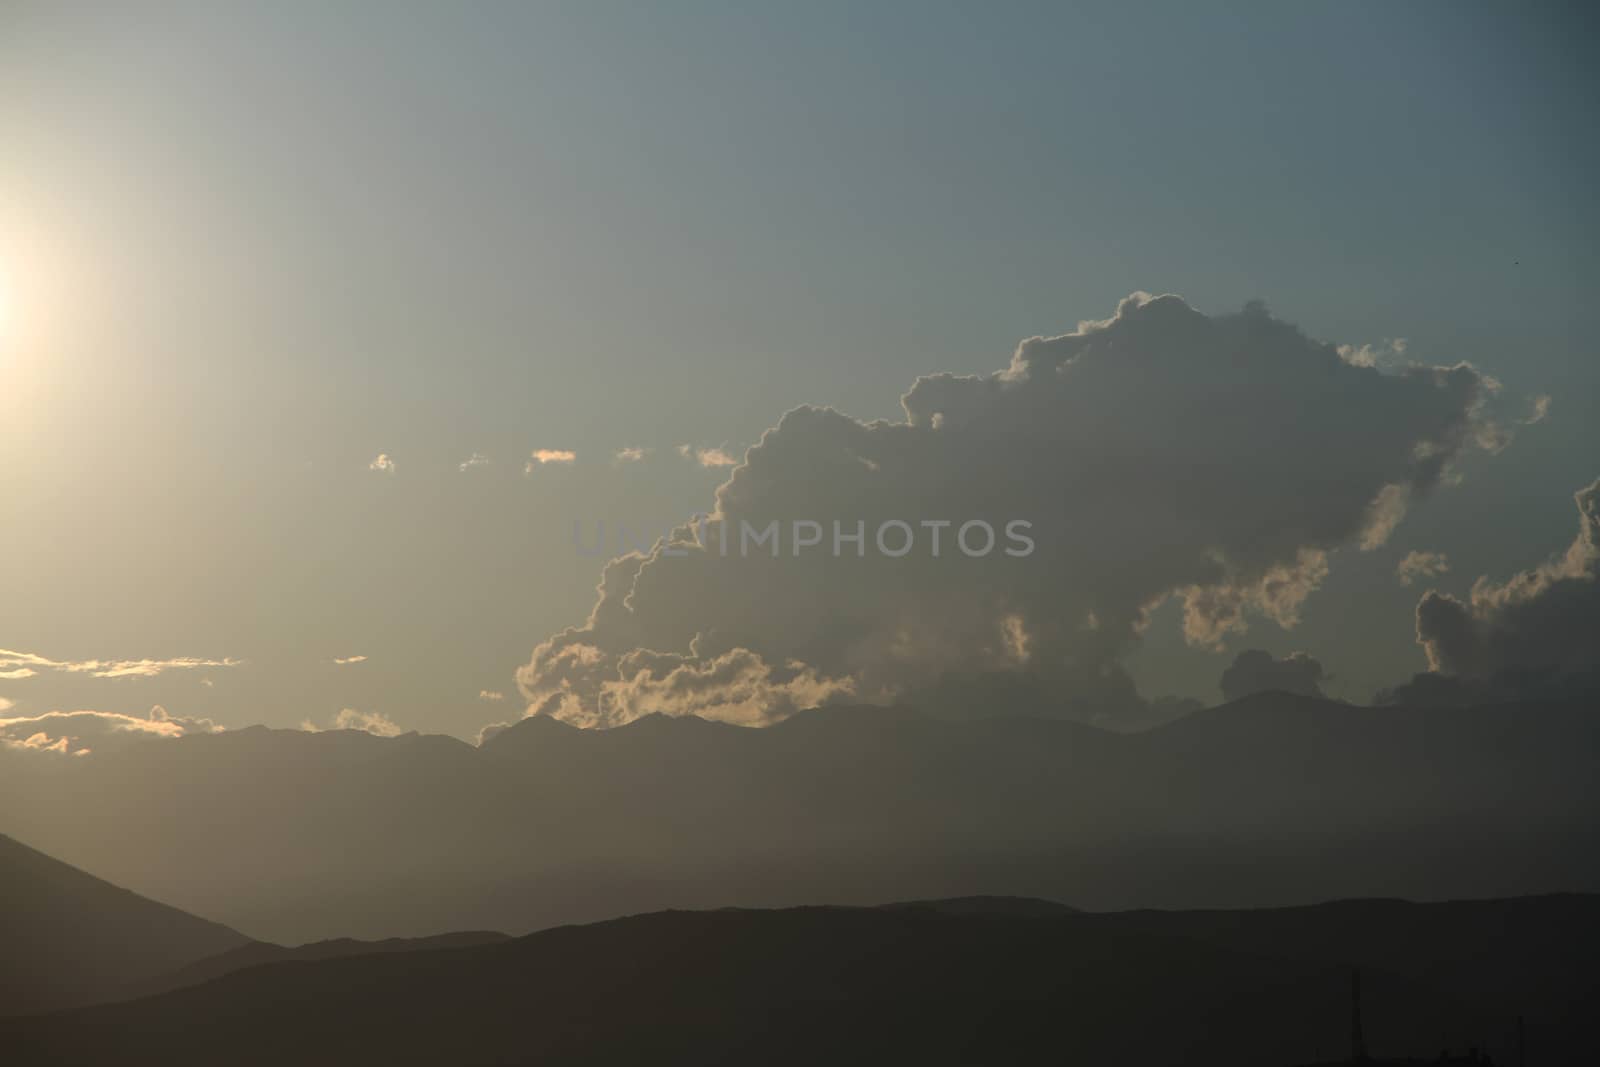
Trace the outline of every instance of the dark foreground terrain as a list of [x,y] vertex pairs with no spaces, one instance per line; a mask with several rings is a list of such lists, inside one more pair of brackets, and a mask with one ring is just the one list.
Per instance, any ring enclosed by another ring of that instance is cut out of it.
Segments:
[[253,940],[238,932],[137,895],[63,863],[0,834],[0,1017],[26,1015],[97,1003],[127,1000],[199,984],[248,967],[274,962],[322,960],[336,957],[466,946],[507,940],[506,934],[470,931],[422,938],[367,941],[344,938],[291,947]]
[[129,986],[205,958],[245,948],[251,940],[238,932],[137,895],[49,857],[0,834],[0,1015],[24,1014],[119,997]]
[[157,996],[0,1022],[6,1064],[837,1064],[1291,1064],[1340,1059],[1349,1050],[1351,966],[1361,966],[1365,1033],[1373,1055],[1433,1059],[1444,1049],[1484,1048],[1501,1064],[1513,1063],[1517,1018],[1524,1018],[1528,1064],[1592,1063],[1592,1020],[1600,1016],[1593,974],[1600,963],[1600,897],[1573,895],[1427,905],[1378,900],[1263,911],[1093,914],[1010,901],[844,908],[656,913],[475,945],[264,963]]

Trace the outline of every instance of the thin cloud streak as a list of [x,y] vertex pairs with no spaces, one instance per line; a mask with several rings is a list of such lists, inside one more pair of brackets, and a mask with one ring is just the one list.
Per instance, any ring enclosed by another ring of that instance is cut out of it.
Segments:
[[99,678],[154,677],[171,670],[236,667],[245,661],[233,658],[215,659],[184,657],[167,659],[56,661],[37,654],[0,649],[0,679],[19,679],[33,676],[41,671],[88,675]]
[[681,456],[694,459],[702,468],[722,468],[736,466],[742,461],[724,446],[702,447],[698,448],[687,444],[678,445],[678,451]]
[[161,705],[154,705],[144,717],[124,713],[92,710],[50,711],[38,715],[0,718],[0,747],[14,750],[82,756],[94,751],[118,747],[131,742],[177,738],[189,735],[221,732],[223,728],[207,718],[196,718],[170,715]]
[[524,464],[524,475],[530,475],[538,468],[551,465],[569,466],[577,460],[576,452],[572,450],[554,449],[536,449],[530,455],[530,459]]

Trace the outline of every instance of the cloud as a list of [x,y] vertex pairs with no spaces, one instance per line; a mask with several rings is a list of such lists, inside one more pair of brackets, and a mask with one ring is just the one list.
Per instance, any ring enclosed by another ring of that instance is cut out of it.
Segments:
[[576,452],[572,450],[550,449],[536,449],[530,455],[530,459],[524,464],[524,475],[530,475],[542,467],[554,465],[559,466],[568,466],[576,462]]
[[368,464],[368,469],[386,474],[394,474],[396,470],[396,465],[389,455],[385,453],[381,453]]
[[358,664],[366,661],[368,657],[364,655],[353,655],[346,657],[335,657],[332,662],[336,665],[347,665]]
[[168,671],[218,667],[232,667],[240,665],[244,661],[230,658],[218,660],[193,657],[183,657],[171,659],[57,661],[36,654],[0,649],[0,679],[18,679],[30,677],[42,671],[91,675],[98,678],[155,677]]
[[1219,686],[1225,701],[1233,701],[1258,692],[1278,690],[1305,695],[1322,696],[1321,683],[1329,678],[1319,661],[1303,652],[1294,652],[1279,660],[1264,650],[1253,649],[1240,652],[1220,677]]
[[363,712],[347,708],[341,710],[334,719],[334,729],[360,730],[379,736],[398,736],[404,731],[384,714],[373,712]]
[[[797,407],[760,438],[717,490],[711,516],[652,547],[607,563],[589,619],[540,643],[517,676],[528,710],[601,727],[627,721],[648,709],[771,722],[802,700],[892,701],[939,678],[1022,678],[1038,712],[1090,717],[1146,710],[1120,660],[1137,643],[1154,607],[1171,597],[1182,601],[1187,640],[1214,649],[1261,617],[1288,628],[1327,573],[1329,553],[1345,545],[1382,543],[1411,503],[1437,487],[1462,451],[1480,444],[1490,429],[1488,380],[1469,365],[1381,370],[1354,364],[1253,304],[1238,314],[1207,317],[1178,298],[1135,294],[1110,318],[1062,336],[1024,340],[1007,367],[983,376],[923,376],[902,399],[903,421],[862,422],[828,408]],[[719,545],[772,523],[816,523],[824,534],[864,532],[867,545],[806,554],[720,553]],[[1021,559],[995,553],[976,560],[955,549],[958,526],[979,519],[998,529],[1013,520],[1027,520],[1037,549]],[[891,559],[871,544],[890,519],[907,523],[917,550]]]
[[1365,344],[1359,346],[1347,345],[1339,345],[1336,350],[1342,360],[1354,366],[1368,368],[1395,365],[1404,362],[1408,344],[1406,338],[1384,339],[1379,345]]
[[[333,718],[328,729],[363,731],[377,736],[388,737],[399,736],[405,731],[382,713],[372,712],[362,712],[355,709],[346,708],[340,710]],[[302,721],[300,729],[309,732],[322,732],[323,728],[308,719]]]
[[803,709],[818,706],[856,693],[853,680],[821,678],[816,670],[796,660],[777,668],[747,649],[735,648],[711,658],[636,649],[619,658],[616,677],[601,681],[597,702],[591,708],[570,693],[544,710],[579,726],[601,726],[630,721],[655,713],[677,716],[692,714],[742,725],[763,725]]
[[468,458],[459,464],[459,471],[464,472],[481,467],[489,465],[491,461],[486,456],[481,453],[474,451]]
[[1548,395],[1538,395],[1533,398],[1529,415],[1520,420],[1525,425],[1533,425],[1542,422],[1548,417],[1552,403],[1552,398]]
[[1410,503],[1410,488],[1400,484],[1391,484],[1384,487],[1368,506],[1367,520],[1359,541],[1359,547],[1364,551],[1371,551],[1382,546],[1404,518]]
[[1499,584],[1479,576],[1467,601],[1431,590],[1422,597],[1416,609],[1417,638],[1427,654],[1430,670],[1385,696],[1405,702],[1451,703],[1593,692],[1600,688],[1600,668],[1594,652],[1600,645],[1600,479],[1573,494],[1579,514],[1578,534],[1564,552]]
[[626,463],[639,462],[648,456],[651,450],[643,447],[625,447],[615,451],[613,455],[614,460],[619,463]]
[[505,700],[505,693],[498,691],[480,690],[478,697],[481,700],[491,702],[499,702]]
[[14,701],[4,697],[0,697],[0,714],[11,710],[16,706]]
[[473,743],[480,747],[488,740],[508,729],[514,724],[510,722],[497,722],[484,725],[476,734]]
[[1396,572],[1401,584],[1408,587],[1418,580],[1434,578],[1449,571],[1449,567],[1446,555],[1438,552],[1414,550],[1408,553],[1397,565]]
[[121,713],[87,710],[47,712],[39,715],[0,719],[0,746],[16,750],[78,755],[111,750],[136,742],[176,738],[192,734],[220,732],[221,728],[208,718],[185,718],[171,715],[157,704],[143,717]]
[[733,467],[739,464],[740,459],[725,447],[709,447],[697,448],[688,444],[678,445],[678,453],[685,458],[691,458],[701,466],[707,468],[716,468]]

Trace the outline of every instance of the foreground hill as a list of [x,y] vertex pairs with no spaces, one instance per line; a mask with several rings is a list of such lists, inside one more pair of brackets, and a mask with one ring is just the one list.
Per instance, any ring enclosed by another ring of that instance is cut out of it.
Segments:
[[[1538,1030],[1547,1055],[1555,1045],[1593,1048],[1592,1020],[1600,1009],[1600,989],[1592,979],[1600,960],[1600,895],[1558,894],[1501,900],[1451,901],[1423,904],[1399,900],[1353,900],[1279,909],[1121,912],[1094,916],[1095,923],[1103,928],[1191,939],[1245,954],[1303,961],[1343,961],[1415,982],[1464,1002],[1482,1005],[1485,1015],[1465,1036],[1473,1044],[1506,1050],[1512,1014],[1523,1014]],[[1369,1025],[1380,1033],[1401,1007],[1377,997],[1367,1005]],[[1545,1055],[1530,1062],[1559,1062]]]
[[426,935],[453,929],[531,930],[671,907],[776,906],[1018,893],[1095,909],[1269,906],[1345,897],[1497,897],[1600,888],[1600,782],[1592,771],[1600,719],[1588,705],[1528,705],[1458,709],[1364,708],[1271,692],[1205,711],[1144,734],[1119,734],[1071,722],[1015,716],[951,722],[899,708],[818,708],[765,730],[655,716],[609,731],[582,731],[550,719],[525,719],[476,747],[447,737],[251,729],[140,744],[69,760],[34,753],[0,752],[0,828],[122,884],[277,942]]
[[172,971],[165,972],[121,990],[114,999],[123,1000],[201,984],[244,969],[271,963],[320,961],[358,955],[412,952],[490,944],[508,940],[507,935],[495,932],[471,931],[419,938],[394,938],[377,941],[365,941],[347,938],[333,939],[291,947],[256,941],[196,961]]
[[926,906],[661,913],[548,931],[495,945],[263,965],[158,997],[0,1024],[9,1063],[458,1064],[1009,1064],[1027,1062],[1281,1066],[1337,1056],[1349,1047],[1349,965],[1362,964],[1367,1042],[1376,1054],[1434,1057],[1443,1045],[1485,1047],[1506,1063],[1518,1014],[1539,1064],[1582,1063],[1597,992],[1581,978],[1600,962],[1600,897],[1565,897],[1434,905],[1373,901],[1273,912],[1108,915],[1062,914],[1045,906],[997,913]]
[[231,929],[137,895],[57,861],[0,834],[0,1015],[30,1013],[112,998],[131,985],[249,943],[249,939]]

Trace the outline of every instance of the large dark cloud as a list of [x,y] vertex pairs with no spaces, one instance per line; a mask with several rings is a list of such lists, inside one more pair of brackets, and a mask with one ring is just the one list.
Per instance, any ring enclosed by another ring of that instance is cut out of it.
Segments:
[[1563,553],[1500,584],[1480,576],[1466,601],[1430,589],[1417,606],[1417,635],[1428,656],[1431,671],[1398,688],[1391,696],[1404,702],[1441,703],[1563,695],[1600,690],[1600,668],[1595,651],[1600,648],[1600,483],[1600,479],[1573,495],[1580,515],[1577,536]]
[[1219,686],[1225,701],[1233,701],[1255,693],[1276,690],[1312,696],[1322,696],[1321,683],[1328,678],[1320,661],[1303,652],[1294,652],[1280,660],[1264,650],[1254,649],[1240,652],[1220,677]]
[[[809,704],[841,699],[899,700],[936,679],[1019,679],[1042,700],[1030,710],[1091,716],[1144,707],[1119,659],[1138,639],[1152,608],[1171,596],[1182,600],[1186,639],[1213,648],[1260,615],[1288,627],[1327,571],[1327,553],[1345,544],[1381,544],[1412,498],[1435,487],[1450,461],[1473,443],[1498,447],[1504,436],[1483,415],[1493,383],[1466,364],[1387,371],[1354,363],[1257,306],[1210,318],[1176,297],[1135,294],[1109,320],[1082,324],[1073,334],[1023,341],[1006,369],[980,376],[921,377],[903,399],[904,421],[861,422],[831,409],[798,407],[764,435],[719,489],[702,545],[688,526],[650,551],[608,564],[590,620],[539,645],[517,678],[530,710],[585,724],[612,725],[655,710],[762,723]],[[888,559],[873,545],[873,531],[891,521],[1030,521],[1031,555],[967,557],[955,548],[956,526],[942,530],[942,554],[932,557],[929,530],[917,528],[914,551]],[[774,519],[782,525],[782,555],[737,555],[742,521],[760,529]],[[865,558],[829,554],[833,521],[866,523]],[[821,523],[825,545],[794,557],[789,542],[794,519]],[[735,551],[717,551],[725,530]]]

